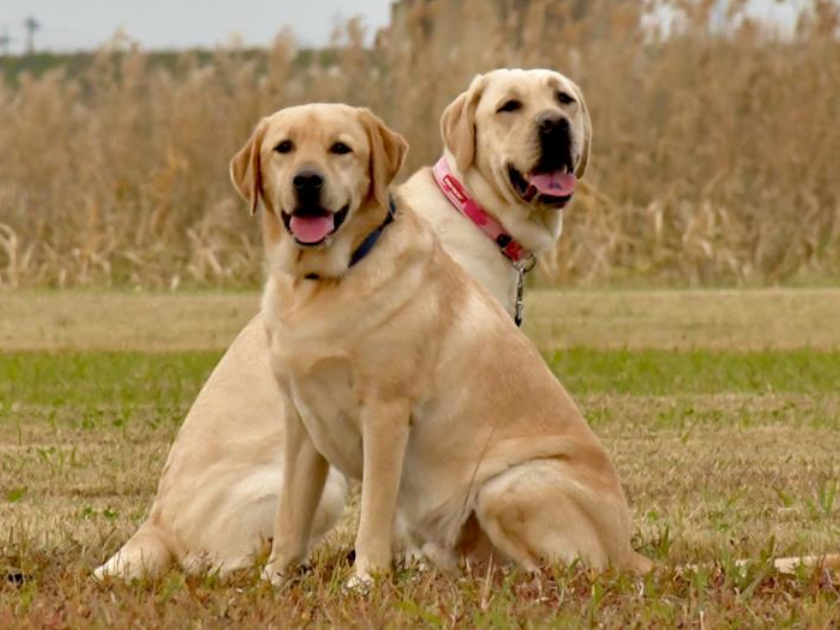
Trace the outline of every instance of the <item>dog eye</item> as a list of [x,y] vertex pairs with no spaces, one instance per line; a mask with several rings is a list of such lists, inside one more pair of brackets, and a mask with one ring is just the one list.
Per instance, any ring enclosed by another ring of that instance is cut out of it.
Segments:
[[556,97],[560,104],[570,104],[576,102],[574,98],[567,93],[558,90]]
[[335,142],[330,149],[330,152],[334,154],[341,155],[347,154],[352,152],[351,148],[345,144],[341,142]]
[[294,146],[292,142],[287,139],[276,146],[274,150],[279,153],[283,154],[291,152],[293,150]]
[[497,113],[508,112],[513,112],[522,108],[522,104],[519,100],[511,99],[503,104],[502,106],[497,109]]

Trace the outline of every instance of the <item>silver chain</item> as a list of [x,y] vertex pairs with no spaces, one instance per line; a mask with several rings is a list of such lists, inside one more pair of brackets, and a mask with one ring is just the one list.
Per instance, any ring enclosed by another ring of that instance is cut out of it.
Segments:
[[512,262],[513,266],[517,273],[516,301],[515,302],[515,322],[518,327],[522,325],[524,313],[524,283],[525,275],[535,267],[536,259],[533,254],[526,259]]

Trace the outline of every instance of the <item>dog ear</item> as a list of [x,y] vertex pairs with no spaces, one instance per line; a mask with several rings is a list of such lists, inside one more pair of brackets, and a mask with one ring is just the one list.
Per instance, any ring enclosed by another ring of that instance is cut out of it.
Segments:
[[474,162],[476,148],[475,144],[475,116],[477,107],[485,88],[486,81],[484,75],[477,75],[473,80],[467,90],[456,98],[444,111],[440,123],[441,134],[444,145],[455,156],[457,168],[463,172]]
[[575,176],[579,179],[583,177],[587,169],[590,156],[592,137],[592,123],[588,108],[581,89],[577,85],[570,81],[575,97],[581,108],[581,114],[583,119],[584,131],[583,145],[581,155],[578,163],[575,169]]
[[244,200],[249,203],[251,215],[255,214],[261,194],[262,186],[260,159],[260,150],[267,126],[265,118],[256,127],[250,138],[246,143],[234,156],[231,160],[229,169],[231,179],[235,187]]
[[408,144],[403,136],[387,127],[381,119],[366,108],[359,108],[361,118],[367,129],[370,145],[370,161],[369,165],[370,187],[371,193],[379,204],[384,206],[388,206],[388,188],[404,163],[408,149]]

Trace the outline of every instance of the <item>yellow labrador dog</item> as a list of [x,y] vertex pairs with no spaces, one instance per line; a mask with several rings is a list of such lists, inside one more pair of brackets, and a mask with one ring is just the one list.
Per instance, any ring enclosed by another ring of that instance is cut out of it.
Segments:
[[[561,74],[547,70],[498,70],[480,76],[446,109],[440,125],[446,152],[435,167],[421,169],[401,187],[401,194],[430,222],[444,249],[514,317],[517,311],[517,287],[528,259],[553,246],[562,231],[562,209],[571,199],[576,179],[583,177],[589,157],[591,124],[580,88]],[[281,409],[283,404],[269,366],[262,313],[257,315],[237,337],[199,394],[171,448],[150,513],[133,537],[94,574],[100,578],[110,575],[126,578],[158,575],[175,561],[188,570],[212,569],[223,573],[250,565],[270,537],[282,479],[284,432]],[[313,525],[313,537],[322,536],[342,514],[348,489],[343,474],[330,470]]]
[[[356,539],[355,579],[367,582],[376,573],[387,573],[392,559],[392,536],[397,511],[410,536],[422,544],[430,558],[450,567],[460,550],[482,541],[500,556],[535,570],[541,563],[581,559],[593,566],[646,571],[651,563],[631,548],[631,514],[610,457],[536,350],[491,295],[447,255],[427,222],[415,212],[408,194],[389,199],[388,187],[402,163],[407,143],[368,111],[341,105],[312,105],[285,109],[262,121],[232,166],[235,185],[254,209],[261,197],[267,211],[262,215],[268,277],[262,304],[272,368],[283,395],[285,425],[283,480],[271,557],[263,576],[276,581],[308,556],[314,520],[330,467],[362,481],[361,518]],[[549,195],[554,205],[554,182],[532,183],[538,178],[557,179],[561,194],[567,185],[553,170],[542,170],[545,151],[534,150],[537,167],[507,160],[489,163],[508,196]],[[505,104],[516,97],[506,93],[486,110],[478,108],[476,118],[492,113],[505,118],[510,137],[517,109]],[[581,103],[553,96],[542,104],[573,118]],[[461,117],[459,102],[449,115]],[[542,140],[520,139],[540,146]]]

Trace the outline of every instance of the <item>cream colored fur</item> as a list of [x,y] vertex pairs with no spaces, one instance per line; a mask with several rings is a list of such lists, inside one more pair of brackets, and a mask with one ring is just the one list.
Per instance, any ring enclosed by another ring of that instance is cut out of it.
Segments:
[[[174,561],[187,569],[210,569],[225,572],[252,564],[269,538],[282,475],[283,455],[282,401],[268,367],[263,316],[258,313],[231,345],[198,396],[172,446],[148,517],[124,546],[94,573],[99,578],[111,576],[127,578],[158,575]],[[489,170],[483,175],[484,154],[499,151],[502,158],[523,161],[533,157],[534,122],[526,116],[518,117],[523,155],[511,156],[512,149],[483,139],[484,129],[491,130],[486,121],[468,144],[447,127],[457,122],[474,129],[482,95],[496,96],[506,90],[519,89],[527,107],[550,96],[547,77],[555,77],[577,95],[581,92],[566,77],[549,71],[498,70],[476,78],[471,87],[456,99],[447,113],[442,134],[452,168],[464,178],[473,197],[506,226],[513,236],[537,254],[553,245],[560,232],[560,219],[544,209],[524,205],[515,200],[506,203]],[[435,184],[429,168],[422,169],[401,186],[401,192],[432,225],[446,251],[502,304],[511,317],[514,311],[516,272],[487,236],[454,210]],[[342,513],[348,488],[343,476],[331,470],[314,529],[315,538],[328,530]],[[580,137],[579,176],[583,175],[590,137],[588,116],[575,122],[575,133]],[[476,108],[461,109],[460,103],[469,100]],[[476,163],[476,146],[483,159]],[[462,152],[470,153],[470,159],[460,159]]]
[[[274,375],[283,394],[285,435],[283,480],[271,555],[263,576],[277,583],[308,558],[314,516],[331,466],[362,482],[361,515],[356,540],[355,580],[363,582],[389,571],[394,551],[392,537],[398,511],[403,530],[447,568],[484,537],[495,555],[533,570],[544,563],[582,560],[594,567],[646,571],[651,563],[631,549],[631,518],[618,476],[604,448],[538,353],[499,303],[444,252],[430,225],[415,212],[405,195],[397,195],[398,215],[371,252],[357,267],[348,268],[349,254],[387,216],[380,195],[371,194],[351,209],[346,222],[324,245],[314,249],[297,246],[282,224],[281,212],[293,212],[293,174],[314,163],[325,176],[325,196],[338,199],[330,208],[364,196],[356,186],[332,176],[334,159],[327,149],[351,123],[347,107],[322,105],[282,110],[268,120],[275,138],[293,137],[299,155],[262,161],[266,213],[262,216],[268,278],[262,305]],[[381,148],[362,149],[364,133],[354,138],[359,167],[388,157],[388,167],[359,181],[374,191],[395,176],[393,153],[404,150],[402,140],[362,110],[356,110]]]

